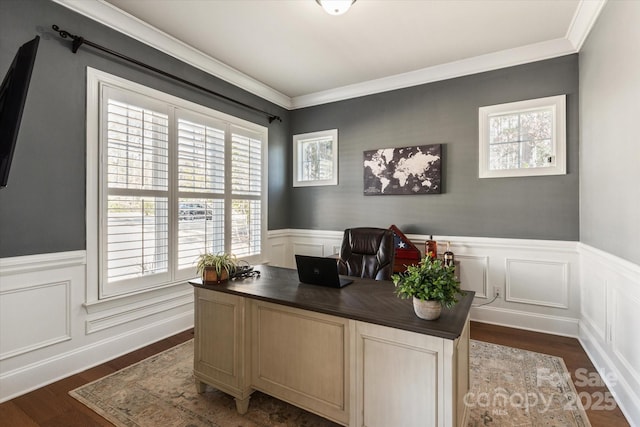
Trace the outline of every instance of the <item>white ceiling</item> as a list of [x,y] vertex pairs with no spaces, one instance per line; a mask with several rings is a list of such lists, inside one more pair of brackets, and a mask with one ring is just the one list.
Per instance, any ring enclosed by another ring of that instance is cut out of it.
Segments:
[[[287,108],[296,108],[478,72],[578,52],[605,0],[358,0],[346,14],[341,16],[328,15],[312,0],[53,0],[62,4]],[[91,34],[80,34],[89,40]]]

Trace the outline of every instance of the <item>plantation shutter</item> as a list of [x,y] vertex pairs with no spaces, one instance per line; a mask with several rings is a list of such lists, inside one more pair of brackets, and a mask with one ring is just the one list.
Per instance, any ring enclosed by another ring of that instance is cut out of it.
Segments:
[[225,124],[193,116],[188,119],[181,117],[177,119],[178,133],[178,190],[179,194],[178,219],[178,269],[192,268],[200,254],[207,252],[219,253],[225,251],[225,203],[224,199],[225,189]]
[[[102,211],[106,213],[103,222],[105,240],[103,254],[103,273],[108,284],[124,283],[137,279],[140,288],[148,283],[166,280],[169,267],[168,235],[169,231],[168,116],[160,107],[107,87],[103,123],[106,134],[106,152],[102,152],[106,159],[106,205]],[[105,287],[105,293],[117,293],[116,289]]]
[[238,256],[246,256],[259,254],[261,246],[261,219],[262,215],[261,204],[263,171],[262,167],[263,163],[262,142],[259,135],[242,129],[233,127],[232,132],[232,155],[231,192],[232,196],[231,231],[231,251]]

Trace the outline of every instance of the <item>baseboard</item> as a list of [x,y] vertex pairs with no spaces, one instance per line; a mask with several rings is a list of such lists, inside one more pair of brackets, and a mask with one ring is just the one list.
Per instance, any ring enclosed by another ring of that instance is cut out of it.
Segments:
[[11,371],[2,373],[0,379],[2,386],[0,390],[0,403],[98,365],[193,327],[194,312],[191,310],[126,332],[55,356]]
[[575,338],[579,335],[579,320],[564,317],[547,315],[495,307],[484,306],[483,307],[472,308],[470,317],[472,321],[526,330]]

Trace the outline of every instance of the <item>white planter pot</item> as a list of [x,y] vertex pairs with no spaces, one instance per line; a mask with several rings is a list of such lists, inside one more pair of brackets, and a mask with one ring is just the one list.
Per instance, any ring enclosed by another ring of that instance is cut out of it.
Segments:
[[424,301],[417,298],[413,297],[413,302],[414,310],[417,316],[423,319],[428,320],[434,320],[440,317],[441,313],[442,307],[441,303],[437,301],[432,301],[428,300]]

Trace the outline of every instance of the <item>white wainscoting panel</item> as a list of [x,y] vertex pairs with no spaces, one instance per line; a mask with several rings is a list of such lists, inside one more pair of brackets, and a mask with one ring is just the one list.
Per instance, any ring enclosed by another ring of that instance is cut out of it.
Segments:
[[633,296],[633,294],[622,291],[622,287],[614,287],[612,290],[612,298],[613,306],[611,322],[612,326],[611,331],[611,342],[612,348],[615,354],[620,360],[626,369],[627,373],[633,377],[634,383],[640,384],[640,340],[638,338],[640,323],[640,300]]
[[337,244],[332,246],[331,254],[339,254],[341,249],[341,244]]
[[293,254],[305,255],[310,256],[325,257],[324,245],[320,244],[311,244],[299,242],[293,242]]
[[555,261],[526,259],[520,259],[506,258],[506,284],[505,301],[562,308],[568,308],[568,263]]
[[580,341],[601,377],[606,383],[631,425],[640,426],[640,340],[638,340],[638,331],[640,327],[640,266],[634,264],[582,243],[580,247],[581,261],[581,300]]
[[[54,344],[71,339],[70,322],[70,281],[39,284],[12,290],[0,291],[0,355],[0,361],[12,357]],[[28,309],[36,306],[37,310]]]
[[459,263],[460,268],[459,277],[461,284],[461,289],[466,290],[475,291],[475,297],[486,299],[493,294],[488,288],[489,260],[489,256],[467,255],[459,255],[455,258]]
[[51,254],[43,254],[0,259],[0,403],[7,400],[117,357],[187,329],[193,326],[193,291],[190,285],[183,283],[112,300],[87,305],[87,270],[85,250]]
[[607,293],[608,285],[607,281],[600,271],[589,271],[590,276],[585,278],[584,273],[590,269],[583,264],[581,267],[582,272],[581,275],[581,324],[588,324],[590,329],[596,334],[599,340],[605,341],[607,337],[606,327],[607,323]]
[[266,252],[263,256],[263,262],[275,266],[288,266],[291,249],[290,240],[288,230],[276,230],[274,231],[269,231],[265,242]]
[[287,246],[285,242],[274,242],[270,247],[269,260],[272,265],[283,265],[286,263],[287,255]]
[[267,244],[268,252],[265,256],[270,265],[291,268],[295,268],[295,255],[328,256],[338,253],[341,245],[343,235],[343,231],[298,230],[284,229],[286,230],[277,230],[268,232]]

